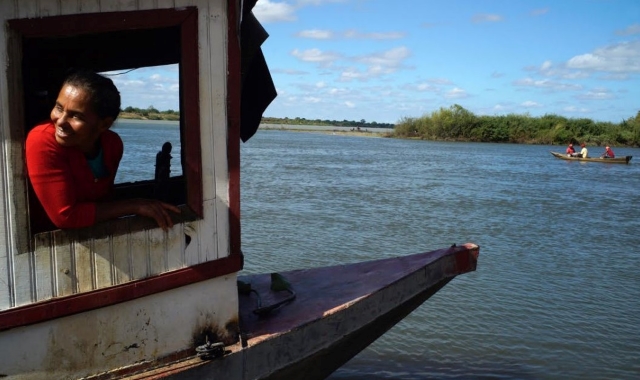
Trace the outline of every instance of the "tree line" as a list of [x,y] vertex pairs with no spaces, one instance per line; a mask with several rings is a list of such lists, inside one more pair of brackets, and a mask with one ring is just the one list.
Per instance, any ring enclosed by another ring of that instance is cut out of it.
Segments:
[[640,146],[640,111],[633,117],[623,120],[619,123],[603,122],[597,122],[587,118],[568,118],[553,114],[549,114],[539,117],[524,115],[510,114],[502,116],[478,116],[456,104],[448,108],[444,107],[418,118],[405,117],[396,124],[392,137],[434,140],[546,144],[552,145],[556,144],[581,143],[592,145]]
[[148,107],[143,109],[135,107],[130,106],[123,109],[120,115],[121,118],[126,119],[158,120],[169,120],[176,121],[180,119],[180,113],[176,111],[170,109],[165,111],[160,111],[152,105]]
[[390,128],[388,129],[394,128],[394,124],[387,123],[367,122],[364,118],[359,121],[344,120],[340,121],[336,120],[320,119],[309,119],[297,117],[295,118],[287,118],[263,117],[261,122],[264,124],[274,124],[297,125],[307,125],[330,126],[335,126],[357,128]]
[[[341,126],[355,128],[385,128],[392,129],[394,124],[387,123],[367,122],[363,119],[359,121],[344,120],[340,121],[336,120],[307,119],[298,117],[294,118],[287,118],[263,117],[260,123],[268,124],[303,125],[336,126]],[[152,105],[146,108],[139,108],[129,106],[123,109],[120,117],[124,119],[162,120],[180,120],[180,115],[179,111],[170,110],[160,111]]]

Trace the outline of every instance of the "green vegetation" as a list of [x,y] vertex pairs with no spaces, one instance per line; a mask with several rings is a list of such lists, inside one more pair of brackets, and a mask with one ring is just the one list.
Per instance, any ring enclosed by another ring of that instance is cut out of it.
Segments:
[[393,128],[394,124],[387,123],[367,122],[363,119],[359,121],[352,121],[346,120],[340,121],[334,120],[308,119],[296,117],[292,119],[286,118],[262,117],[262,123],[267,124],[303,125],[332,126],[348,127],[365,129],[366,128]]
[[539,117],[511,114],[503,116],[477,116],[459,105],[455,104],[449,108],[443,108],[418,118],[402,118],[396,126],[392,137],[455,141],[498,142],[540,144],[563,144],[584,142],[589,145],[640,146],[640,110],[636,115],[617,124],[609,122],[596,122],[586,118],[573,119],[551,114]]
[[152,105],[145,109],[142,109],[129,106],[123,109],[119,117],[123,119],[155,120],[166,120],[177,121],[180,119],[180,115],[178,111],[170,110],[164,111],[160,111],[155,108]]

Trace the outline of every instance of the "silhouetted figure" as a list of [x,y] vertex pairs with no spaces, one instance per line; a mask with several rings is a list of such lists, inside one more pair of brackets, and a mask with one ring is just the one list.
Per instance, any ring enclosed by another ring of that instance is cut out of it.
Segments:
[[170,176],[171,154],[172,146],[170,142],[165,142],[162,147],[162,150],[158,152],[156,156],[155,175],[155,180],[154,197],[159,200],[168,201],[169,192],[169,188],[168,184]]

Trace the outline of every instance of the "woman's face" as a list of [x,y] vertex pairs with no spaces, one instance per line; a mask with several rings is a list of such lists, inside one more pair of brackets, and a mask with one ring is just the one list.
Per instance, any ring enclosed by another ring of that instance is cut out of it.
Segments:
[[59,94],[54,107],[51,112],[50,117],[56,128],[55,134],[56,140],[60,145],[67,147],[77,147],[85,153],[90,154],[96,153],[97,149],[97,142],[101,133],[108,129],[113,122],[112,118],[108,118],[101,119],[92,109],[89,95],[84,89],[71,85],[65,84],[62,88]]

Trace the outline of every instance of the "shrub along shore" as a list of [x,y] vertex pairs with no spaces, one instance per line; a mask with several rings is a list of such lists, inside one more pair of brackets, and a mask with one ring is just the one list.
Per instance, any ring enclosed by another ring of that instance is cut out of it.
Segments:
[[597,146],[607,145],[618,146],[640,146],[640,110],[636,115],[617,124],[609,122],[596,122],[590,119],[584,118],[573,119],[551,114],[540,117],[511,114],[503,116],[477,116],[457,104],[447,108],[442,108],[419,118],[403,118],[395,126],[393,137],[432,140],[490,142],[560,145],[571,143],[584,143]]

